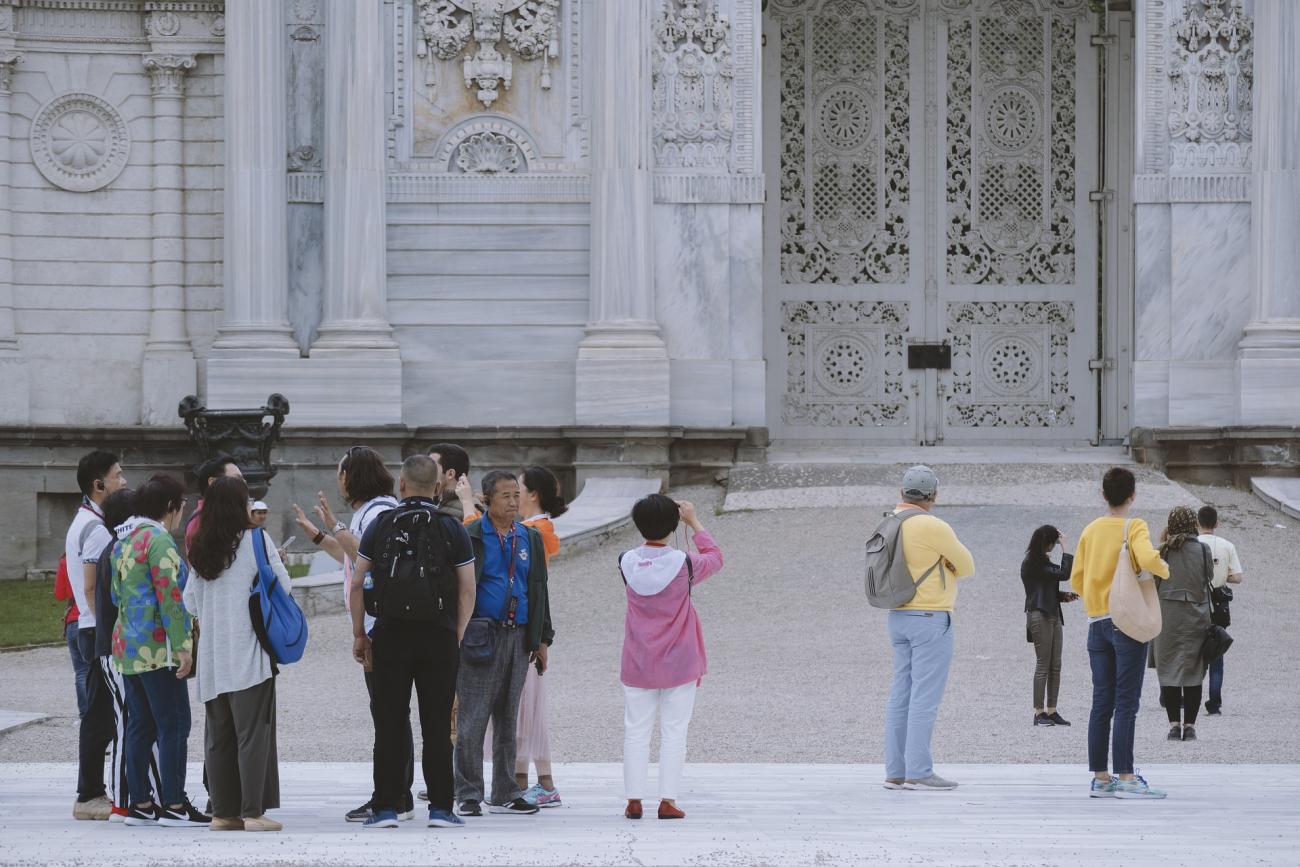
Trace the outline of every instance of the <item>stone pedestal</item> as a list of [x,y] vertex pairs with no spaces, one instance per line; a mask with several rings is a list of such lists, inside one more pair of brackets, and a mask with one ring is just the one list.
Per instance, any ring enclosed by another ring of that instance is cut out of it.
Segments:
[[30,416],[30,390],[29,367],[22,359],[16,337],[12,275],[12,216],[9,206],[9,188],[15,147],[11,141],[10,88],[13,70],[22,57],[0,46],[0,424],[12,425],[28,423]]
[[1252,218],[1252,279],[1257,317],[1246,329],[1238,350],[1239,422],[1243,424],[1300,424],[1300,144],[1300,106],[1296,94],[1300,92],[1300,5],[1290,0],[1257,0],[1255,14],[1254,155]]
[[575,416],[578,424],[617,425],[664,425],[670,420],[670,374],[668,354],[655,317],[651,207],[653,202],[650,101],[652,90],[649,49],[651,26],[651,0],[627,0],[596,4],[593,33],[595,94],[592,112],[592,180],[590,321],[577,355]]

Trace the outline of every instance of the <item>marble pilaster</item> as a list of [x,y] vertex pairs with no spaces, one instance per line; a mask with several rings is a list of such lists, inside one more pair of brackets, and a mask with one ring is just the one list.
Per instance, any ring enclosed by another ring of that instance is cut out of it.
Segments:
[[1255,10],[1254,154],[1252,212],[1251,216],[1252,280],[1255,297],[1255,318],[1238,347],[1239,421],[1244,424],[1300,424],[1300,103],[1295,95],[1300,92],[1300,7],[1292,0],[1257,0]]
[[12,218],[9,190],[14,147],[11,137],[11,117],[10,110],[11,84],[14,68],[22,56],[0,46],[0,424],[24,424],[30,419],[29,372],[20,353],[16,334],[12,274]]
[[152,53],[144,57],[143,64],[151,78],[153,105],[153,171],[152,260],[151,264],[152,302],[149,330],[142,365],[142,423],[146,425],[174,425],[178,401],[197,390],[197,366],[186,328],[183,174],[183,117],[185,78],[197,63],[191,54]]
[[667,350],[657,322],[654,296],[652,208],[653,200],[650,40],[652,0],[625,0],[615,3],[597,3],[594,10],[592,80],[595,84],[592,114],[590,319],[577,355],[575,416],[579,424],[665,425],[670,419],[670,374]]

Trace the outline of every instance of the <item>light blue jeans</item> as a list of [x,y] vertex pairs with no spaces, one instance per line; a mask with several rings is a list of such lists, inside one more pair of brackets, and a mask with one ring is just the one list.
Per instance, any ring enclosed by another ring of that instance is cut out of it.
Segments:
[[933,775],[933,763],[930,746],[932,732],[948,676],[953,650],[953,634],[950,613],[907,610],[892,610],[888,616],[888,625],[893,651],[893,680],[886,713],[885,749],[886,778],[893,780],[919,780]]

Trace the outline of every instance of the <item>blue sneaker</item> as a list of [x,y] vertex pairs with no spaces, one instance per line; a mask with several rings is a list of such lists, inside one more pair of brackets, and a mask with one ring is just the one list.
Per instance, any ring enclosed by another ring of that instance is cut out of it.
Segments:
[[540,808],[561,807],[562,803],[558,789],[547,789],[539,784],[535,784],[521,795],[525,801]]
[[451,811],[445,810],[435,807],[430,807],[428,817],[428,827],[447,828],[461,828],[466,825],[465,821]]
[[1167,792],[1150,787],[1145,779],[1138,774],[1133,780],[1117,780],[1115,786],[1114,797],[1120,799],[1163,799],[1167,797]]
[[1094,777],[1091,782],[1090,793],[1090,798],[1116,798],[1115,793],[1117,780],[1114,776],[1109,780],[1104,782]]
[[399,820],[396,811],[389,809],[378,811],[362,824],[362,829],[397,828]]

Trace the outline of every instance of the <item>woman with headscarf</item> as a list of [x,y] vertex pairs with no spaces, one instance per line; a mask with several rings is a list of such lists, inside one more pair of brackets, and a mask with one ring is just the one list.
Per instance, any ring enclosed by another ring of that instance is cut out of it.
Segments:
[[1195,724],[1202,697],[1202,685],[1208,668],[1202,656],[1202,645],[1211,623],[1209,585],[1213,572],[1212,556],[1207,546],[1198,540],[1197,513],[1182,505],[1170,512],[1160,552],[1170,571],[1169,579],[1159,583],[1158,589],[1163,625],[1160,633],[1151,645],[1151,666],[1156,669],[1161,689],[1161,696],[1170,724],[1167,740],[1196,741]]

